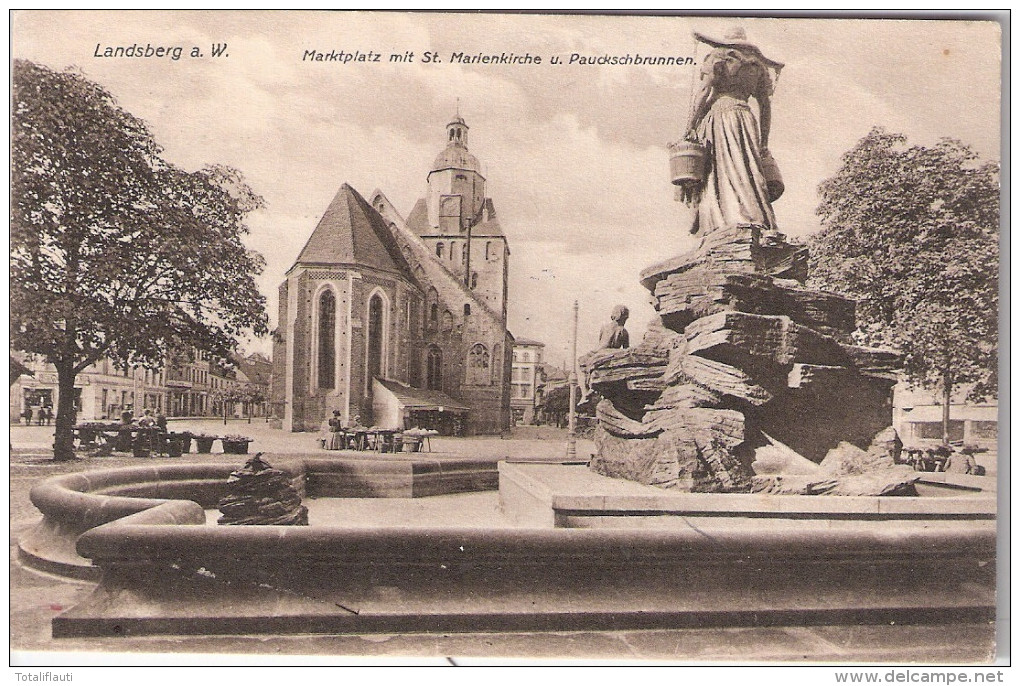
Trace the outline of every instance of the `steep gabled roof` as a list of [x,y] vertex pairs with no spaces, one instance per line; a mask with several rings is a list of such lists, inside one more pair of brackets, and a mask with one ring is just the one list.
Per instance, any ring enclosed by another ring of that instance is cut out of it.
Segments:
[[250,383],[261,385],[269,385],[272,369],[272,364],[262,356],[258,354],[254,354],[247,357],[243,357],[239,355],[232,356],[234,362],[238,371],[246,377]]
[[406,226],[420,236],[431,234],[432,230],[429,225],[426,201],[424,198],[419,198],[406,219]]
[[375,211],[355,189],[345,183],[339,190],[306,243],[295,263],[318,264],[352,264],[400,273],[406,277],[410,277],[410,270],[382,217]]

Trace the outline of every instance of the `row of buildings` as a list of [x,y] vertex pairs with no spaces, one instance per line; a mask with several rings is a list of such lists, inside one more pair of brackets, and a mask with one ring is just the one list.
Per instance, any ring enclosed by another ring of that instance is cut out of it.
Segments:
[[[119,368],[107,359],[97,362],[78,374],[74,388],[76,409],[80,420],[118,419],[124,411],[131,411],[137,416],[147,408],[171,417],[266,417],[269,411],[269,399],[271,364],[266,357],[257,353],[235,358],[232,366],[222,365],[201,351],[194,350],[172,356],[162,370],[151,370],[139,367],[128,369]],[[58,390],[56,370],[53,366],[32,357],[16,353],[11,353],[11,365],[23,373],[12,375],[10,387],[10,420],[17,423],[30,408],[36,418],[41,408],[56,408]]]
[[517,339],[513,349],[511,380],[512,387],[511,400],[512,417],[514,425],[547,423],[555,421],[553,415],[546,410],[546,401],[550,394],[558,389],[566,387],[569,381],[567,372],[546,362],[544,358],[544,343],[529,339]]

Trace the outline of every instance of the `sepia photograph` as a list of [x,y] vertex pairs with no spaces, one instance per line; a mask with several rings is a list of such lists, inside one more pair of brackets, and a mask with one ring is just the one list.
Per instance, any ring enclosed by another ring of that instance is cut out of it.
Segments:
[[9,371],[10,651],[17,680],[70,681],[76,665],[588,664],[789,665],[835,682],[942,681],[1000,682],[1009,658],[1008,391],[1000,409],[1000,254],[1003,134],[1003,43],[1009,14],[781,15],[266,10],[11,10],[10,17]]

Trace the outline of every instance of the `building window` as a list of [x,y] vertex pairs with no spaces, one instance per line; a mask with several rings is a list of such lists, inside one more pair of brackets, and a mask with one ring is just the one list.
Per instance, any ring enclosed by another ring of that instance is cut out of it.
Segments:
[[383,299],[378,293],[370,297],[368,319],[368,379],[370,383],[373,378],[382,376],[383,342],[384,331],[383,326]]
[[471,276],[471,280],[470,285],[471,289],[473,289],[477,288],[478,282],[478,276],[477,272],[473,272]]
[[438,305],[434,303],[430,306],[430,313],[429,318],[430,324],[430,328],[434,329],[438,328]]
[[443,311],[442,324],[442,331],[448,332],[452,330],[454,322],[452,313],[448,310]]
[[490,359],[489,353],[486,347],[480,343],[473,345],[468,354],[467,374],[466,383],[470,385],[488,385],[490,377],[489,373]]
[[435,250],[437,258],[444,258],[444,244],[440,241],[436,246]]
[[327,289],[320,295],[318,303],[319,314],[318,319],[318,387],[324,389],[335,389],[335,341],[336,301],[332,291]]
[[485,258],[487,261],[492,259],[492,241],[487,241],[485,245]]
[[438,346],[432,345],[428,349],[426,361],[426,388],[430,390],[442,390],[442,351]]
[[464,316],[469,316],[471,313],[471,308],[470,304],[466,303],[464,305]]

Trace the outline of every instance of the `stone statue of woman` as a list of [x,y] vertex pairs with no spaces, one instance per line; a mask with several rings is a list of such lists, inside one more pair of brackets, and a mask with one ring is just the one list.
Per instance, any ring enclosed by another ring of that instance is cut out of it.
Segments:
[[[698,204],[698,211],[692,233],[706,234],[725,228],[757,228],[763,236],[775,235],[777,227],[771,203],[782,193],[782,184],[768,148],[771,125],[771,99],[773,84],[769,69],[781,70],[782,64],[766,58],[757,47],[748,41],[742,28],[730,29],[722,39],[715,39],[695,33],[695,38],[713,47],[702,65],[700,88],[697,93],[685,139],[705,146],[709,165],[703,183],[685,182],[679,186],[679,199],[690,205]],[[748,102],[752,97],[757,101],[761,122],[756,119]]]

